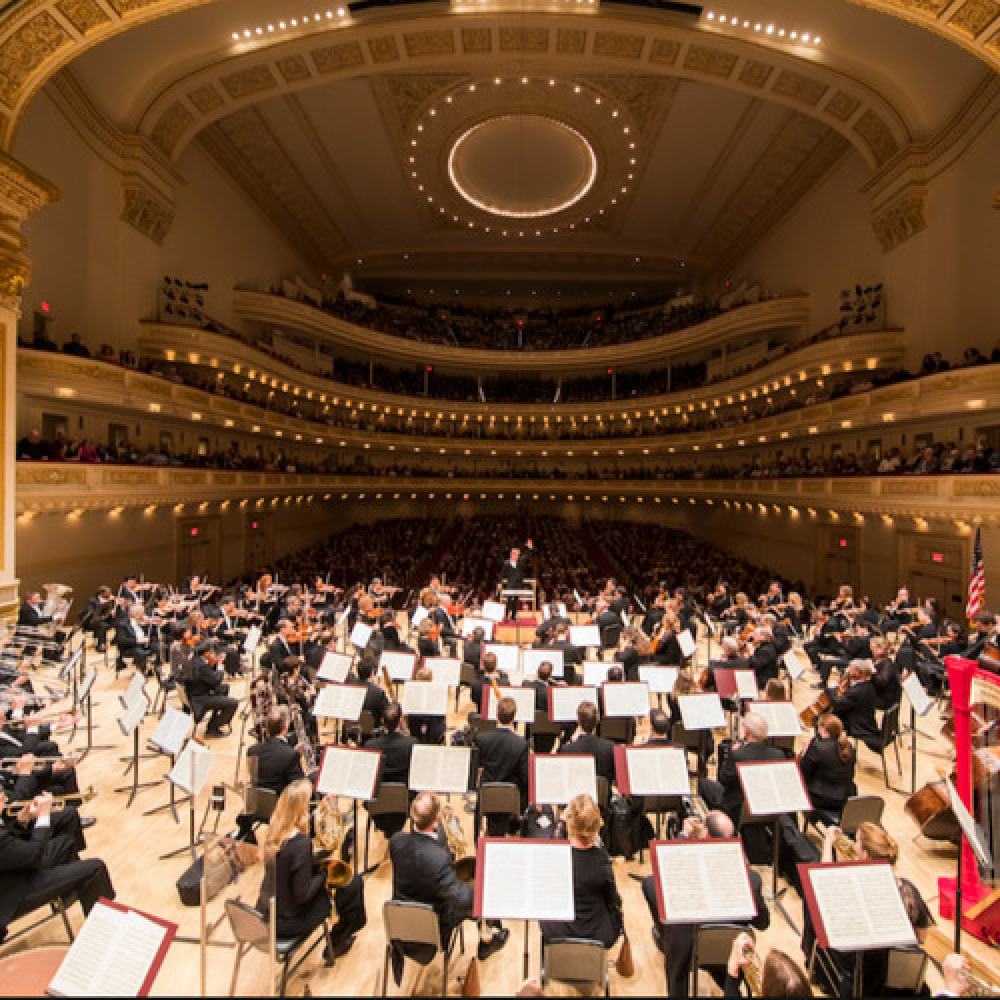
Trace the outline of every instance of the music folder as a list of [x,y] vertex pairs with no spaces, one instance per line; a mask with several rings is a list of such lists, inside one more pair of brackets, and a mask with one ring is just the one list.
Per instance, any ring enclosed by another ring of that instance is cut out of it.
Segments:
[[486,919],[563,920],[572,920],[575,914],[572,848],[568,841],[480,837],[477,847],[474,916]]
[[322,687],[317,693],[312,712],[317,718],[329,718],[347,721],[357,721],[360,717],[367,689],[358,685],[347,685],[329,684]]
[[484,637],[487,641],[492,639],[495,626],[496,623],[492,620],[484,617],[466,617],[462,619],[461,626],[461,636],[469,639],[476,628],[482,628],[484,632]]
[[650,695],[648,684],[641,682],[606,682],[601,689],[603,701],[603,716],[609,718],[633,718],[648,717],[650,709]]
[[404,715],[431,716],[439,716],[443,717],[447,715],[447,702],[449,691],[447,685],[424,681],[408,681],[403,684],[401,702],[401,707]]
[[564,678],[564,653],[562,649],[535,649],[523,648],[521,652],[521,659],[522,677],[527,680],[536,678],[539,665],[544,662],[549,662],[552,667],[551,678],[556,679]]
[[579,794],[587,794],[597,802],[596,761],[592,756],[571,754],[532,754],[530,756],[529,783],[529,800],[536,805],[565,805]]
[[726,727],[726,721],[719,695],[714,692],[690,695],[682,695],[677,698],[684,727],[689,732],[709,729],[722,728]]
[[381,762],[381,751],[340,745],[329,745],[324,747],[321,763],[316,776],[315,789],[318,794],[339,796],[366,801],[374,799],[378,785]]
[[188,740],[167,776],[172,783],[193,798],[198,796],[209,776],[215,759],[214,752],[193,738]]
[[502,622],[505,617],[505,607],[502,603],[490,600],[485,600],[482,605],[482,617],[496,623]]
[[421,744],[417,743],[412,747],[409,781],[409,789],[414,792],[427,790],[442,793],[453,793],[464,794],[470,788],[471,747],[455,747]]
[[800,736],[803,732],[797,707],[790,701],[753,701],[747,704],[747,711],[759,715],[767,724],[767,737],[783,738]]
[[720,697],[729,699],[738,698],[742,700],[753,700],[759,697],[755,674],[752,669],[744,669],[721,667],[715,667],[712,672],[716,684],[716,688]]
[[582,664],[582,680],[584,686],[595,687],[599,687],[605,683],[609,670],[616,666],[621,666],[613,662],[607,662],[599,660],[584,660]]
[[92,909],[46,991],[50,996],[73,997],[115,996],[142,997],[148,996],[177,930],[177,924],[112,901],[101,899]]
[[671,694],[680,670],[677,666],[662,666],[647,664],[641,664],[638,669],[639,679],[647,684],[651,693],[656,694]]
[[666,924],[703,924],[752,920],[757,914],[746,858],[740,838],[725,839],[653,841],[650,845],[659,919]]
[[[501,699],[507,697],[512,698],[516,704],[514,723],[533,724],[535,714],[535,692],[533,688],[526,688],[498,686],[498,691]],[[483,689],[484,699],[484,715],[487,720],[497,720],[497,702],[493,692],[492,686],[484,685]]]
[[617,785],[624,795],[668,795],[689,796],[691,791],[685,748],[674,746],[628,746],[617,744],[614,749]]
[[444,657],[425,657],[422,664],[431,671],[433,683],[442,684],[450,688],[454,688],[460,686],[461,670],[461,662],[458,658]]
[[126,706],[122,715],[118,720],[119,726],[124,736],[131,736],[143,720],[148,710],[149,700],[145,693],[140,691],[138,695]]
[[892,867],[888,862],[867,860],[852,862],[798,864],[804,902],[811,916],[818,943],[821,947],[846,952],[852,952],[894,947],[904,947],[916,944],[916,936],[902,900]]
[[317,679],[323,681],[331,683],[344,683],[353,662],[353,657],[349,654],[330,651],[326,651],[321,662],[316,674]]
[[350,643],[356,647],[363,650],[366,647],[373,632],[371,626],[359,621],[355,625],[349,637]]
[[932,702],[915,672],[911,672],[902,680],[902,689],[906,694],[914,710],[918,716],[924,716],[931,706]]
[[169,705],[165,711],[149,741],[155,748],[166,754],[173,756],[179,753],[185,740],[187,739],[194,727],[194,721],[193,717]]
[[413,676],[416,664],[416,654],[411,652],[391,651],[383,650],[380,656],[379,665],[386,668],[391,679],[395,682],[402,682],[410,680]]
[[252,654],[259,643],[262,636],[262,628],[258,625],[254,625],[248,631],[244,640],[243,647],[243,653]]
[[516,645],[504,643],[484,643],[482,647],[482,656],[492,652],[496,657],[498,673],[505,673],[510,677],[516,677],[519,673],[520,648]]
[[782,660],[792,680],[798,680],[804,672],[810,662],[807,654],[801,649],[793,648],[786,651],[782,656]]
[[811,811],[812,804],[805,786],[797,760],[740,762],[736,764],[738,774],[744,793],[745,807],[750,816],[774,816],[789,813]]
[[680,650],[684,658],[689,658],[695,655],[696,649],[696,643],[689,630],[685,629],[677,634],[677,641]]
[[549,717],[551,721],[562,722],[575,722],[577,718],[577,707],[584,702],[590,702],[598,707],[598,689],[593,687],[549,687],[548,691],[549,701]]
[[571,625],[569,628],[569,636],[571,644],[577,647],[583,648],[592,647],[601,647],[600,628],[596,625]]

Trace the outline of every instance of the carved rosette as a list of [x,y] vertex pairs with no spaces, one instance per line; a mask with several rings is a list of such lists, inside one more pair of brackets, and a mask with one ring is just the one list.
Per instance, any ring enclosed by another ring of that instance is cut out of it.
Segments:
[[922,187],[910,186],[901,194],[887,203],[876,207],[873,211],[872,223],[875,234],[887,254],[927,228],[925,210],[926,192]]

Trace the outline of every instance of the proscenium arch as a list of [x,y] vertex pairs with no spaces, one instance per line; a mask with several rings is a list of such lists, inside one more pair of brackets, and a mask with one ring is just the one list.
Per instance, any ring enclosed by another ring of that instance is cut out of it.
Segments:
[[[48,79],[82,53],[101,42],[142,24],[212,2],[212,0],[113,0],[106,4],[91,0],[24,0],[9,7],[0,18],[0,150],[10,152],[13,146],[15,132],[29,102]],[[944,38],[972,53],[996,71],[1000,71],[1000,25],[996,16],[990,17],[978,0],[959,0],[935,10],[913,5],[912,0],[844,0],[907,21]]]

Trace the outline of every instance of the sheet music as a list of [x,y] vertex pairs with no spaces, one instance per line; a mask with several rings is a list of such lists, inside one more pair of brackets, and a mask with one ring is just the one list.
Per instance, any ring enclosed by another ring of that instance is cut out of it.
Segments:
[[689,795],[691,790],[686,753],[682,747],[655,747],[627,746],[621,748],[625,756],[630,795]]
[[343,683],[349,672],[354,659],[350,654],[327,651],[324,655],[316,675],[319,680],[335,683]]
[[682,695],[678,697],[678,703],[685,729],[691,731],[720,728],[724,728],[726,724],[725,718],[720,699],[717,693],[706,693],[708,694]]
[[696,651],[696,643],[689,630],[685,629],[677,634],[677,639],[678,645],[683,656],[687,658],[694,656]]
[[150,743],[163,752],[172,756],[179,753],[184,742],[188,737],[194,727],[194,721],[191,716],[171,706],[166,708],[163,716],[160,720],[154,733],[150,738]]
[[580,648],[595,647],[599,648],[601,645],[600,628],[596,625],[571,625],[569,628],[569,636],[571,644]]
[[769,737],[797,737],[803,732],[796,706],[790,701],[753,701],[746,706],[748,711],[758,715],[765,720],[767,724]]
[[497,660],[497,670],[501,673],[505,673],[513,677],[519,675],[520,667],[520,649],[516,645],[501,643],[484,643],[482,649],[484,657],[487,653],[495,653]]
[[319,689],[313,708],[313,715],[322,718],[330,718],[348,721],[357,721],[360,717],[366,692],[366,687],[355,685],[340,685],[330,684]]
[[737,841],[708,841],[676,841],[656,844],[654,851],[655,872],[663,922],[669,924],[692,924],[750,920],[757,914],[741,844]]
[[410,790],[416,791],[429,790],[442,793],[466,793],[469,785],[471,748],[415,744],[412,749],[409,783]]
[[88,697],[96,680],[96,669],[91,669],[85,676],[78,689],[77,696],[77,704],[81,705]]
[[133,911],[122,912],[110,906],[98,903],[91,911],[47,990],[52,995],[70,997],[119,996],[138,996],[169,930]]
[[423,662],[423,666],[431,670],[432,681],[437,684],[443,684],[451,688],[460,686],[461,668],[461,662],[458,658],[442,657],[426,657]]
[[487,619],[495,623],[503,622],[505,615],[505,608],[504,604],[490,600],[485,600],[482,606],[482,616]]
[[414,653],[394,651],[382,651],[379,662],[380,667],[386,667],[391,679],[396,682],[409,681],[412,677],[415,669],[416,657]]
[[321,795],[341,796],[368,802],[374,797],[382,753],[345,746],[331,745],[325,748],[316,782],[316,791]]
[[416,629],[420,624],[424,620],[428,617],[429,613],[428,608],[421,606],[415,610],[411,619],[411,628]]
[[605,717],[622,717],[629,718],[648,717],[650,709],[650,694],[648,686],[643,682],[621,682],[619,683],[606,683],[602,688]]
[[638,671],[639,678],[648,685],[651,693],[656,694],[671,694],[679,672],[679,668],[675,666],[660,666],[643,664],[639,666]]
[[516,841],[486,839],[482,846],[481,878],[481,916],[487,919],[573,920],[574,912],[572,849],[568,842],[546,844],[520,843]]
[[144,695],[145,681],[145,677],[141,671],[137,671],[132,677],[126,689],[120,697],[121,704],[126,710],[136,702],[140,695]]
[[768,816],[810,810],[812,806],[802,780],[797,760],[756,763],[737,763],[737,769],[743,787],[747,811],[753,816]]
[[603,685],[607,679],[608,671],[614,666],[619,664],[597,660],[584,660],[582,664],[582,678],[584,686],[599,687]]
[[403,684],[402,692],[401,705],[404,715],[447,716],[447,702],[449,690],[446,685],[420,681],[408,681]]
[[597,706],[598,702],[598,696],[597,689],[593,687],[572,687],[549,687],[550,707],[550,717],[552,721],[567,722],[575,722],[577,717],[577,707],[584,702],[590,702]]
[[987,868],[993,868],[993,860],[981,829],[959,795],[952,782],[950,776],[945,778],[952,810],[965,837],[977,858],[980,865]]
[[[530,688],[511,687],[499,686],[498,690],[501,698],[510,697],[516,702],[516,706],[514,722],[530,724],[534,722],[535,710],[535,691]],[[492,689],[484,688],[487,705],[487,719],[496,720],[498,704],[493,695]]]
[[169,774],[168,779],[185,793],[196,796],[200,793],[211,771],[215,757],[214,752],[191,738],[185,745]]
[[916,937],[902,901],[894,873],[889,863],[869,864],[853,864],[848,862],[808,868],[806,873],[829,947],[842,951],[860,951],[878,948],[910,945],[916,943]]
[[560,617],[566,618],[569,617],[567,609],[566,604],[562,602],[556,602],[556,608]]
[[495,622],[489,618],[465,617],[461,623],[461,634],[463,638],[469,638],[475,629],[479,627],[483,628],[485,641],[491,640],[494,634]]
[[254,625],[248,630],[243,646],[243,653],[252,654],[258,645],[262,635],[262,628],[258,625]]
[[345,623],[349,616],[351,611],[350,604],[344,610],[337,620],[334,627],[335,630],[340,628]]
[[918,716],[924,716],[931,707],[932,703],[915,672],[910,672],[902,682],[902,687],[908,698],[914,710]]
[[533,803],[540,805],[565,805],[578,794],[587,794],[597,801],[596,764],[593,756],[557,755],[533,755],[531,759],[533,770]]
[[364,649],[367,645],[372,634],[373,630],[370,626],[362,622],[358,621],[351,632],[349,639],[350,643],[360,649]]
[[736,693],[741,700],[754,700],[759,697],[759,693],[756,681],[756,677],[753,670],[736,669],[733,672],[736,688]]
[[804,672],[806,664],[803,661],[802,656],[808,663],[808,658],[802,650],[792,648],[786,651],[782,656],[782,660],[792,680],[798,680]]
[[557,679],[564,677],[564,651],[560,649],[530,649],[524,648],[521,652],[522,679],[533,679],[537,677],[538,666],[543,662],[550,662],[552,666],[552,678]]
[[124,736],[130,736],[140,724],[148,711],[149,701],[145,693],[140,693],[125,709],[118,722]]

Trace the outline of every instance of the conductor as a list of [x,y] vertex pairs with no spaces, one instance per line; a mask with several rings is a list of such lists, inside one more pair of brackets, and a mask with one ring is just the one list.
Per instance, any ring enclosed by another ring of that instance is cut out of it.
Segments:
[[[501,591],[520,590],[525,588],[526,575],[529,571],[531,558],[534,552],[532,539],[527,539],[524,553],[517,546],[511,549],[509,557],[503,564],[501,568]],[[518,606],[518,597],[506,597],[506,614],[509,619],[516,619]]]

